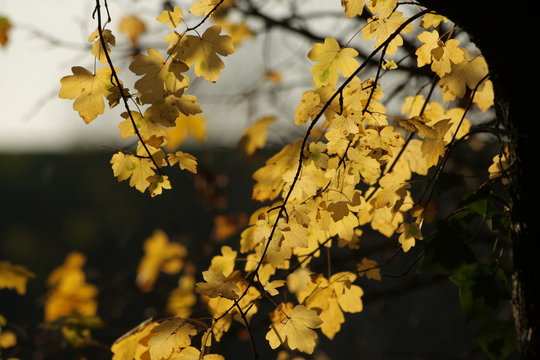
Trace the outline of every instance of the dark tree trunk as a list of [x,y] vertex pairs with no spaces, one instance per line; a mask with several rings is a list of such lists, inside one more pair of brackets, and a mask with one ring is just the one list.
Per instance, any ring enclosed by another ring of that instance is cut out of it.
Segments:
[[510,184],[513,256],[513,296],[512,303],[519,350],[521,359],[540,359],[540,233],[536,218],[540,212],[538,208],[540,201],[540,182],[534,174],[540,155],[535,143],[538,105],[540,81],[538,59],[533,53],[538,44],[538,22],[531,2],[509,3],[505,1],[467,0],[419,0],[422,4],[449,18],[470,34],[472,40],[482,52],[490,68],[490,77],[494,84],[496,113],[499,120],[507,129],[516,132],[510,139],[510,158],[513,164]]

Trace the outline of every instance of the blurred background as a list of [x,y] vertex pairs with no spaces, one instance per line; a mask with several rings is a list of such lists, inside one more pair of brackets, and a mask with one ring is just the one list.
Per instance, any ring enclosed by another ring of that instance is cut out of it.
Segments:
[[[237,11],[230,16],[246,23],[254,36],[246,35],[235,54],[225,58],[225,72],[216,84],[193,80],[189,92],[197,96],[206,117],[208,131],[204,143],[189,139],[179,149],[192,153],[199,161],[199,173],[170,172],[173,189],[155,199],[115,180],[108,162],[114,151],[134,145],[118,136],[121,109],[112,109],[87,126],[72,108],[72,101],[59,99],[60,78],[71,73],[70,68],[77,65],[91,69],[94,64],[86,38],[97,26],[91,16],[95,1],[48,0],[4,0],[0,2],[0,17],[8,18],[11,25],[8,42],[0,48],[0,190],[0,259],[27,267],[37,276],[29,281],[27,294],[21,297],[11,290],[0,290],[0,311],[17,329],[21,343],[7,355],[23,359],[110,359],[108,348],[115,339],[149,317],[158,318],[170,316],[164,311],[169,294],[177,285],[178,275],[160,275],[152,292],[141,292],[135,284],[136,270],[143,253],[143,243],[157,228],[165,231],[171,240],[187,246],[189,264],[195,269],[197,282],[222,243],[235,248],[247,216],[261,205],[251,201],[252,173],[282,146],[303,135],[305,128],[294,125],[294,112],[303,92],[313,86],[306,55],[312,44],[330,35],[346,42],[357,31],[362,19],[343,20],[340,1],[254,1],[260,15]],[[473,339],[478,323],[466,323],[460,309],[457,288],[443,277],[415,272],[420,249],[416,249],[384,267],[382,282],[361,278],[358,283],[364,290],[364,312],[347,315],[343,330],[331,341],[321,336],[321,343],[312,359],[368,358],[373,359],[480,359],[484,357]],[[100,346],[74,349],[42,325],[47,276],[72,250],[85,253],[87,282],[98,286],[98,315],[106,325],[92,333]],[[118,39],[112,55],[116,66],[126,69],[132,56],[152,47],[164,50],[167,28],[153,20],[169,2],[108,1],[113,22],[109,25]],[[459,147],[445,170],[461,179],[439,200],[441,213],[453,211],[458,200],[487,179],[487,167],[499,149],[495,141],[479,136],[470,145]],[[355,252],[336,251],[333,272],[353,268],[359,256],[368,256],[383,264],[395,252],[395,244],[367,231],[361,248]],[[279,119],[271,125],[266,148],[248,156],[238,151],[236,144],[245,128],[262,116],[275,116]],[[406,70],[396,72],[383,90],[389,95],[388,111],[399,116],[398,99],[405,94],[412,95],[431,78],[421,75],[410,78]],[[231,335],[214,349],[229,359],[252,359],[247,333],[241,323],[234,323]],[[136,14],[148,27],[135,47],[118,30],[120,18]],[[270,351],[264,338],[269,320],[259,315],[252,324],[261,358],[274,360],[278,351]],[[220,231],[218,217],[228,215],[232,234],[223,238],[216,235]],[[476,124],[493,119],[493,114],[474,111],[468,116]],[[350,43],[367,54],[372,44],[356,37]],[[126,70],[120,73],[124,83],[133,83],[134,77]],[[188,9],[191,1],[177,1],[172,4]],[[201,305],[193,316],[207,316]],[[361,78],[372,76],[374,70],[368,70]],[[459,33],[455,36],[466,42],[466,35]],[[326,268],[325,262],[318,262],[314,267]],[[261,314],[272,309],[265,304]]]

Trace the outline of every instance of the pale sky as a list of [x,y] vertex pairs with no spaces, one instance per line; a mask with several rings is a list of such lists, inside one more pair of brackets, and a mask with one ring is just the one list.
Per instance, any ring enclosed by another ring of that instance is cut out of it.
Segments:
[[[0,152],[38,151],[62,151],[72,149],[89,150],[122,145],[117,126],[122,119],[118,116],[122,109],[107,110],[89,125],[85,124],[72,108],[72,100],[58,99],[61,77],[71,75],[71,66],[82,66],[92,70],[94,62],[93,56],[84,49],[88,36],[97,26],[91,15],[95,0],[25,0],[0,0],[0,15],[8,17],[13,24],[8,46],[0,48],[0,96],[2,107],[0,114]],[[195,84],[192,77],[192,93],[198,94],[202,110],[213,118],[209,120],[209,141],[220,143],[234,144],[245,127],[259,116],[272,115],[274,103],[266,107],[246,100],[252,93],[247,89],[263,82],[264,67],[260,42],[248,41],[237,52],[225,60],[226,67],[218,84]],[[149,48],[162,43],[161,39],[167,34],[167,28],[153,20],[159,12],[160,1],[108,0],[113,22],[108,27],[115,33],[118,47],[127,43],[127,38],[117,32],[117,25],[120,18],[131,10],[146,22],[150,32],[140,41]],[[213,99],[204,95],[223,91],[242,104],[234,105],[229,97]],[[297,61],[306,65],[305,55],[310,48],[301,48]],[[282,134],[277,132],[278,139],[290,133],[292,125],[286,126]],[[120,57],[114,65],[126,68],[128,63]],[[189,8],[190,0],[175,2],[185,9]],[[237,64],[240,57],[250,60],[249,66]],[[301,94],[298,90],[293,97],[294,103],[299,101]],[[283,123],[293,124],[291,119],[279,119]],[[299,81],[310,80],[307,72]],[[287,46],[298,46],[289,39]],[[234,92],[247,94],[234,97]],[[62,44],[54,44],[53,40],[60,40]]]

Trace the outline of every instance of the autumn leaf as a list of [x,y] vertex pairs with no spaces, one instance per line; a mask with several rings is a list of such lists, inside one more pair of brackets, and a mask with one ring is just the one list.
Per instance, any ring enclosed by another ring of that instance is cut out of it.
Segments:
[[143,341],[150,333],[153,328],[158,325],[158,323],[147,320],[145,321],[116,340],[111,347],[111,351],[113,354],[112,360],[127,360],[140,359],[142,354],[148,350],[148,346],[143,345]]
[[151,337],[148,342],[150,357],[153,360],[168,360],[174,353],[178,352],[182,349],[188,347],[191,343],[191,338],[198,333],[195,327],[184,319],[178,318],[172,318],[174,319],[167,320],[151,329]]
[[52,271],[47,280],[47,284],[51,289],[45,301],[45,321],[49,322],[57,319],[61,317],[68,316],[76,312],[81,315],[90,316],[96,315],[97,309],[96,297],[98,293],[97,288],[93,285],[86,283],[86,277],[82,269],[86,260],[83,254],[76,252],[71,252],[66,258],[63,264]]
[[221,74],[221,70],[225,65],[218,55],[227,56],[233,53],[235,49],[230,37],[226,35],[220,35],[221,27],[217,25],[214,25],[205,30],[201,37],[197,36],[189,35],[183,37],[180,45],[176,47],[174,56],[189,66],[195,65],[194,70],[196,76],[201,76],[207,80],[213,82],[217,81]]
[[0,349],[3,349],[12,347],[16,345],[17,345],[17,339],[16,335],[13,331],[9,330],[3,331],[0,330]]
[[180,91],[188,85],[183,81],[184,77],[181,73],[188,70],[187,65],[179,61],[173,62],[169,60],[166,62],[162,55],[158,50],[152,49],[147,50],[148,55],[139,54],[135,57],[129,67],[131,71],[138,75],[143,75],[140,79],[136,81],[134,87],[139,91],[138,95],[141,102],[145,104],[153,104],[159,101],[162,101],[168,90]]
[[5,46],[7,45],[9,33],[11,28],[11,24],[10,20],[6,17],[2,16],[0,16],[0,46]]
[[105,45],[106,43],[106,47],[104,50],[100,38],[100,34],[97,29],[92,33],[88,36],[88,42],[93,43],[91,53],[103,64],[107,63],[107,59],[106,54],[111,52],[109,45],[114,46],[116,45],[116,40],[114,36],[110,30],[106,29],[102,30],[102,34]]
[[73,75],[62,77],[61,82],[62,86],[59,93],[59,97],[65,99],[75,99],[72,109],[76,110],[86,123],[89,123],[104,112],[104,102],[103,97],[107,97],[113,85],[111,83],[111,70],[108,66],[99,70],[94,74],[82,67],[72,67]]
[[187,153],[182,152],[178,150],[175,154],[169,153],[168,156],[168,160],[171,165],[178,163],[181,170],[187,170],[195,174],[197,173],[197,159],[193,156]]
[[35,275],[23,266],[14,265],[6,261],[0,261],[0,289],[2,288],[15,289],[19,295],[24,295],[26,292],[26,285],[28,280],[35,277]]
[[137,47],[139,38],[141,34],[145,33],[147,30],[145,22],[138,17],[134,15],[129,15],[121,18],[119,24],[119,32],[125,34],[129,39],[132,47]]
[[451,71],[451,64],[459,64],[465,60],[465,50],[458,47],[459,41],[455,39],[451,39],[445,42],[442,42],[437,31],[435,30],[431,32],[426,31],[418,35],[418,39],[425,44],[421,46],[416,50],[418,68],[431,63],[431,68],[440,78]]
[[174,127],[171,127],[167,135],[167,149],[170,151],[174,150],[180,145],[190,136],[199,142],[203,142],[207,135],[207,129],[205,117],[201,115],[186,115],[181,112],[177,118],[176,118]]
[[148,178],[155,174],[154,170],[155,166],[150,159],[120,152],[112,155],[111,162],[114,175],[120,181],[130,179],[129,184],[141,192],[144,192],[150,185]]
[[335,86],[338,80],[338,70],[343,77],[348,77],[358,68],[359,64],[355,58],[359,53],[351,48],[345,48],[341,49],[337,41],[332,38],[326,38],[323,44],[318,43],[313,45],[312,49],[308,54],[308,58],[313,61],[318,62],[311,68],[310,72],[314,75],[313,80],[316,87],[327,86]]
[[[368,20],[368,24],[362,29],[362,39],[367,40],[375,38],[375,46],[376,48],[383,44],[408,18],[403,17],[403,13],[396,11],[391,14],[388,18],[380,17],[375,17]],[[399,47],[404,44],[401,35],[396,35],[390,42],[387,48],[386,54],[390,55],[394,55]],[[404,34],[410,32],[413,28],[412,24],[408,24],[401,30],[400,34]]]
[[238,299],[240,290],[237,285],[230,281],[225,277],[221,271],[217,272],[211,269],[202,273],[205,282],[201,282],[197,283],[197,292],[205,295],[211,298],[214,298],[220,296],[224,297],[228,299]]
[[238,146],[246,155],[250,156],[254,154],[257,149],[263,148],[266,142],[268,126],[278,119],[274,116],[266,116],[261,118],[254,123],[248,128],[246,129],[238,142]]
[[275,311],[271,313],[271,320],[270,331],[266,334],[266,338],[269,342],[272,349],[274,349],[281,345],[285,345],[292,350],[298,349],[298,350],[309,354],[313,353],[314,348],[318,337],[315,331],[311,330],[321,326],[322,322],[315,311],[307,309],[302,305],[295,306],[291,303],[281,303]]
[[164,10],[156,19],[156,20],[164,24],[169,24],[168,27],[170,28],[174,28],[178,26],[183,18],[183,12],[180,7],[176,6],[175,6],[173,10],[174,11]]
[[380,269],[377,262],[368,258],[363,258],[359,264],[357,264],[357,271],[359,275],[360,276],[364,276],[369,279],[378,280],[380,281],[381,279]]
[[345,13],[348,18],[351,18],[362,14],[364,6],[364,0],[341,0],[341,4],[345,9]]
[[178,273],[182,268],[184,259],[187,254],[186,248],[182,245],[178,243],[170,242],[168,237],[164,231],[158,229],[144,242],[144,250],[145,253],[138,266],[136,283],[143,291],[147,291],[151,290],[160,272],[164,272],[170,274]]

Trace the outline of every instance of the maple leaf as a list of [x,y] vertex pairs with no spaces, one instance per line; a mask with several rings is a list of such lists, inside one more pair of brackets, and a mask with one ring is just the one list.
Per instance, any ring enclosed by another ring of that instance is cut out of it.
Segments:
[[183,275],[178,282],[178,287],[171,292],[167,300],[167,312],[177,317],[186,318],[190,316],[192,312],[192,306],[196,304],[197,299],[194,293],[195,287],[195,278],[190,275]]
[[193,156],[187,153],[182,152],[178,150],[175,154],[168,153],[168,160],[171,165],[178,163],[181,170],[187,170],[195,174],[197,173],[197,159]]
[[319,43],[314,44],[308,55],[309,60],[319,62],[313,66],[310,71],[314,75],[313,79],[315,86],[318,88],[322,86],[334,86],[338,80],[338,70],[343,77],[348,77],[358,68],[359,64],[354,58],[358,55],[357,51],[351,48],[345,48],[341,49],[337,41],[333,38],[325,38],[323,45]]
[[369,259],[367,258],[363,258],[359,264],[357,264],[357,271],[359,275],[360,276],[364,276],[369,279],[379,280],[380,282],[381,278],[380,269],[378,266],[378,263],[374,260]]
[[448,22],[448,18],[444,16],[438,14],[428,13],[428,14],[424,15],[421,22],[421,26],[425,28],[434,27],[435,27],[439,26],[441,22],[445,22],[444,23]]
[[164,24],[169,24],[168,27],[170,28],[174,28],[178,26],[183,18],[183,13],[180,7],[176,6],[173,9],[173,11],[165,10],[156,18],[156,20]]
[[341,4],[345,9],[345,13],[348,18],[351,18],[362,14],[365,0],[341,0]]
[[316,312],[308,309],[302,305],[295,306],[291,303],[281,303],[275,311],[270,314],[272,322],[270,326],[270,331],[266,334],[266,338],[269,342],[272,350],[283,344],[292,350],[298,349],[298,350],[309,354],[313,353],[314,348],[318,337],[315,331],[311,330],[321,326],[322,320],[318,317]]
[[426,31],[418,35],[418,39],[425,44],[421,46],[416,50],[418,68],[431,63],[431,68],[440,78],[451,71],[451,64],[459,64],[465,60],[465,53],[464,49],[458,48],[459,41],[455,39],[450,39],[445,43],[441,41],[438,32],[435,30],[431,32]]
[[174,353],[179,352],[180,349],[188,347],[191,343],[191,337],[197,334],[195,327],[184,319],[178,318],[172,318],[174,319],[167,320],[152,328],[151,332],[152,336],[148,341],[149,352],[151,360],[168,360]]
[[[376,48],[383,44],[408,18],[403,17],[403,13],[395,11],[388,18],[380,17],[381,18],[375,17],[368,20],[368,24],[362,29],[362,39],[367,40],[376,38],[375,46]],[[389,55],[394,55],[399,47],[403,44],[403,40],[401,36],[397,35],[389,43],[386,53]],[[408,24],[405,28],[401,30],[400,34],[404,34],[413,30],[412,24]]]
[[278,119],[274,116],[266,116],[261,118],[254,123],[248,128],[246,129],[238,142],[238,146],[243,152],[249,156],[253,154],[258,148],[263,148],[266,142],[268,126]]
[[222,255],[213,256],[209,270],[217,273],[221,273],[225,276],[229,276],[233,272],[236,258],[237,252],[233,250],[228,246],[222,246],[221,251]]
[[417,240],[422,240],[423,238],[420,227],[415,223],[403,223],[397,231],[399,233],[401,233],[398,240],[402,247],[404,252],[408,252],[415,244]]
[[135,111],[131,111],[131,117],[129,115],[127,112],[122,112],[121,117],[126,119],[119,124],[120,135],[124,138],[127,138],[136,135],[131,118],[132,118],[142,138],[145,142],[153,136],[159,138],[163,138],[167,135],[167,131],[162,127],[158,124],[152,121],[148,118],[143,117],[140,113]]
[[188,66],[182,62],[176,61],[165,61],[162,55],[158,50],[152,49],[147,50],[148,55],[144,55],[140,54],[136,56],[128,68],[138,75],[143,75],[141,79],[137,80],[134,86],[139,92],[138,96],[141,102],[145,104],[152,104],[162,100],[166,94],[168,82],[172,79],[172,87],[177,91],[182,89],[182,87],[187,87],[187,84],[183,82],[184,77],[180,73],[188,70]]
[[65,99],[75,99],[72,109],[76,110],[86,123],[89,123],[104,112],[104,102],[103,97],[107,97],[113,85],[111,83],[111,70],[108,66],[99,70],[94,74],[82,67],[77,66],[71,68],[73,75],[63,77],[60,81],[62,85],[59,93],[59,97]]
[[145,321],[116,340],[111,347],[111,351],[113,354],[112,360],[127,360],[140,359],[141,355],[148,350],[148,347],[143,344],[144,341],[150,333],[153,328],[158,325],[158,323],[147,320]]
[[237,285],[230,281],[220,272],[215,272],[213,269],[203,272],[203,277],[206,282],[201,282],[197,283],[197,292],[198,292],[207,296],[213,298],[220,296],[224,297],[228,299],[238,299],[239,297],[240,290]]
[[230,22],[225,18],[221,18],[218,20],[214,20],[214,24],[221,26],[225,33],[231,37],[232,44],[236,47],[244,42],[248,38],[252,38],[256,35],[249,27],[245,22],[235,23]]
[[201,16],[205,16],[209,14],[216,6],[220,1],[221,0],[197,0],[199,1],[194,1],[189,10],[189,12],[195,15]]
[[[470,60],[469,59],[469,55],[464,49],[465,59],[466,60],[461,63],[454,65],[451,72],[443,77],[439,82],[439,86],[441,87],[443,92],[442,96],[444,101],[450,101],[456,98],[462,98],[465,94],[466,88],[473,89],[477,86],[481,79],[488,74],[488,67],[484,57],[478,56]],[[489,81],[484,81],[477,90],[481,92]]]
[[174,150],[186,140],[189,135],[199,142],[202,142],[206,138],[207,132],[206,122],[204,116],[200,115],[186,115],[181,112],[177,118],[176,118],[174,127],[170,129],[167,135],[167,149],[170,151]]
[[87,41],[93,43],[91,53],[103,64],[107,63],[106,51],[109,55],[111,51],[108,45],[116,46],[116,40],[114,36],[110,30],[106,29],[102,30],[103,39],[106,45],[106,49],[103,49],[102,43],[100,39],[100,35],[97,29],[92,33],[90,34]]
[[33,278],[36,276],[24,267],[18,265],[14,265],[6,261],[0,261],[0,289],[2,288],[15,289],[19,295],[24,295],[26,292],[26,284],[29,278]]
[[130,41],[132,47],[138,47],[138,40],[141,34],[145,33],[147,30],[145,22],[138,17],[133,15],[132,15],[122,17],[119,23],[119,32],[127,35]]
[[437,165],[439,157],[444,156],[445,152],[445,143],[444,138],[446,134],[452,126],[450,119],[446,119],[438,122],[433,126],[437,134],[433,137],[426,137],[422,143],[421,148],[422,154],[426,159],[428,168],[432,166]]
[[130,179],[129,184],[141,192],[144,192],[150,185],[148,178],[155,174],[154,170],[155,166],[149,158],[145,158],[134,155],[118,152],[112,156],[110,163],[111,163],[114,175],[120,181]]
[[81,315],[92,316],[96,314],[97,310],[97,303],[95,299],[99,290],[94,286],[86,283],[86,278],[82,268],[86,260],[83,254],[76,252],[71,252],[65,259],[64,264],[52,271],[47,280],[48,285],[53,288],[49,293],[45,302],[45,322],[53,321],[61,317],[70,315],[76,311]]
[[171,274],[178,273],[182,267],[184,257],[188,254],[186,249],[182,244],[170,242],[168,237],[164,231],[157,229],[149,238],[145,240],[144,249],[145,253],[138,266],[136,283],[143,291],[147,291],[151,290],[157,278],[158,274],[162,271]]
[[389,17],[393,13],[397,6],[397,0],[368,0],[367,3],[369,10],[374,14],[378,14],[379,17],[384,18]]
[[218,55],[227,56],[233,53],[235,49],[230,36],[226,35],[220,35],[221,27],[216,24],[206,29],[202,37],[189,35],[181,38],[181,43],[176,48],[174,56],[178,59],[190,66],[195,64],[194,72],[196,76],[201,76],[207,80],[215,83],[221,75],[221,70],[225,65]]
[[218,354],[207,354],[201,357],[201,352],[197,349],[190,346],[183,349],[178,353],[173,355],[169,360],[225,360],[223,356]]

